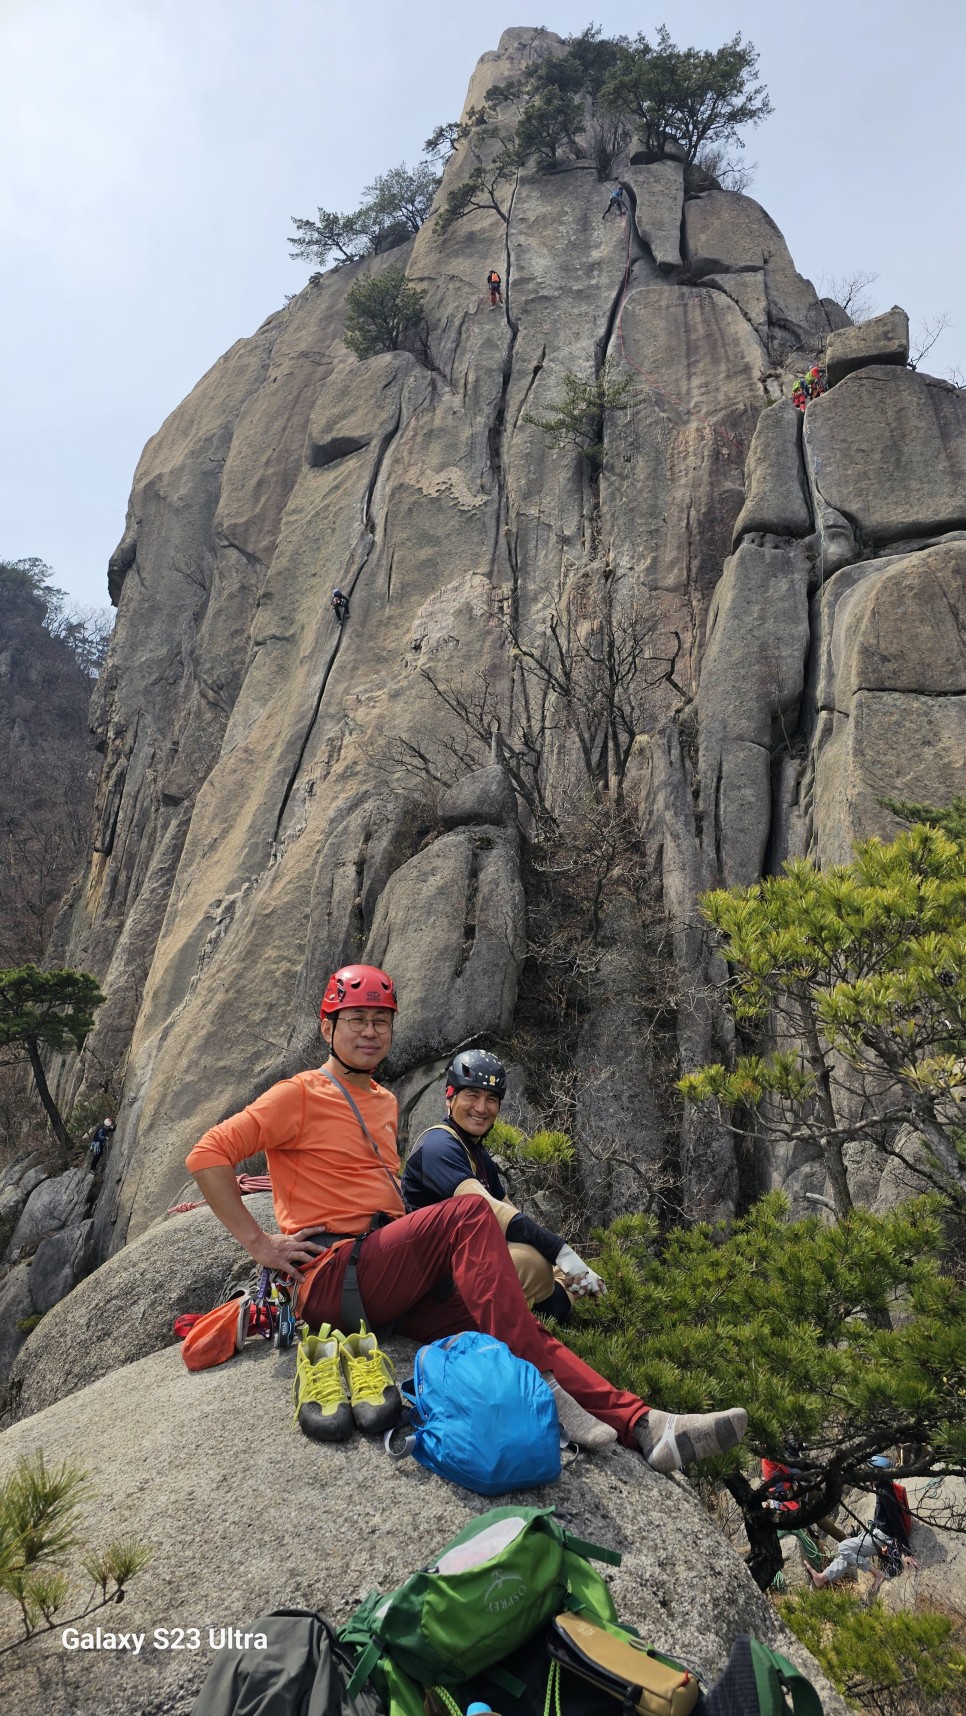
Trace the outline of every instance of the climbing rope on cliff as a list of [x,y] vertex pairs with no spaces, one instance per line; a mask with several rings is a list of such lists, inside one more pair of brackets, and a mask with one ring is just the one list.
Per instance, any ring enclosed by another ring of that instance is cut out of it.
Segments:
[[631,243],[631,223],[628,219],[626,226],[626,248],[624,276],[621,287],[619,308],[617,320],[617,331],[621,354],[628,366],[641,376],[651,390],[665,399],[686,417],[704,424],[716,435],[731,443],[743,459],[747,453],[747,447],[737,437],[660,384],[655,376],[644,370],[629,357],[625,345],[622,323],[631,269],[630,247]]

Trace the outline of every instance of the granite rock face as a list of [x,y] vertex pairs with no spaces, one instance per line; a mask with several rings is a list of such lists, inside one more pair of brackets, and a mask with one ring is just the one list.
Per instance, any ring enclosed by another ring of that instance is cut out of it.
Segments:
[[[205,1206],[163,1219],[105,1263],[50,1310],[30,1336],[9,1372],[9,1406],[16,1418],[27,1417],[87,1387],[97,1379],[175,1343],[173,1320],[182,1313],[207,1311],[250,1282],[254,1265],[221,1224]],[[265,1231],[276,1231],[271,1197],[264,1192],[245,1199],[246,1206]]]
[[749,453],[745,479],[746,499],[735,523],[734,546],[745,536],[757,533],[798,538],[812,530],[812,519],[806,495],[801,450],[802,414],[787,400],[782,400],[760,416]]
[[[827,626],[813,592],[965,528],[963,395],[890,361],[856,370],[798,417],[787,401],[791,378],[848,319],[799,275],[780,232],[752,198],[717,190],[686,191],[681,162],[637,154],[614,164],[628,191],[627,219],[601,221],[607,191],[587,158],[520,175],[505,191],[504,214],[474,212],[440,238],[431,219],[407,245],[322,275],[219,360],[145,447],[110,577],[119,620],[93,711],[103,765],[90,870],[60,934],[67,961],[97,973],[108,996],[83,1056],[60,1069],[60,1095],[70,1102],[105,1065],[124,1080],[111,1177],[96,1206],[94,1240],[100,1258],[143,1231],[178,1195],[186,1151],[207,1126],[317,1056],[317,999],[328,971],[351,958],[386,959],[394,968],[403,1002],[390,1073],[401,1095],[403,1122],[428,1102],[456,1042],[512,1038],[527,935],[521,845],[530,813],[492,773],[524,705],[538,722],[541,787],[554,814],[570,810],[612,768],[614,736],[603,722],[581,758],[549,682],[536,697],[518,646],[551,661],[554,634],[591,651],[615,611],[644,627],[624,795],[662,899],[691,921],[701,888],[755,874],[794,851],[840,850],[868,820],[820,762],[833,722],[849,721],[851,768],[873,753],[863,699],[876,697],[875,729],[897,696],[910,731],[932,736],[932,691],[858,686],[848,715],[808,700]],[[576,1030],[577,1051],[600,1072],[598,1125],[641,1173],[674,1172],[694,1213],[726,1214],[736,1185],[729,1146],[662,1107],[619,912],[591,1017]],[[356,361],[341,341],[346,290],[390,261],[426,294],[427,347]],[[625,409],[606,415],[600,475],[575,448],[551,450],[533,419],[554,410],[569,372],[589,382],[605,359],[632,384]],[[468,102],[562,44],[549,31],[509,30],[473,73]],[[677,1053],[702,1054],[719,1028],[679,1018]],[[903,744],[880,746],[883,795],[899,790]],[[493,264],[503,275],[505,307],[491,311],[481,284]],[[350,596],[351,616],[340,629],[328,603],[336,584]],[[447,164],[444,192],[470,170],[466,145]],[[676,927],[670,938],[690,974],[696,949]]]
[[[858,558],[862,548],[876,551],[906,539],[934,536],[966,526],[966,393],[948,383],[904,369],[880,364],[856,371],[810,405],[805,413],[804,442],[806,465],[814,498],[847,522],[853,541],[849,558]],[[817,520],[825,541],[828,529],[817,509]]]
[[854,370],[876,364],[896,364],[906,367],[909,357],[909,326],[907,313],[897,305],[890,310],[859,325],[831,333],[826,350],[826,370],[829,387],[833,386]]
[[841,570],[824,585],[813,622],[817,675],[812,692],[815,732],[810,761],[814,854],[822,864],[847,863],[854,840],[899,832],[901,825],[881,806],[883,797],[938,804],[966,791],[966,539]]

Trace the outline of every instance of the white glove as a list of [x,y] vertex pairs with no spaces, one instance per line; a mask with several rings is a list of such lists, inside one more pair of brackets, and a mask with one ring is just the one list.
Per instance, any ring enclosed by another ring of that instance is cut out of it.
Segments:
[[554,1266],[564,1274],[563,1286],[576,1297],[605,1295],[607,1291],[605,1282],[577,1255],[569,1245],[564,1244],[557,1255]]

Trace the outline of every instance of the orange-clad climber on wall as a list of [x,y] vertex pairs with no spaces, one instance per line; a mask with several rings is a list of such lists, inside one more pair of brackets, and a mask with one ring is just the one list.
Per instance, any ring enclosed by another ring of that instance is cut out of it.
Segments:
[[489,294],[491,308],[503,304],[501,275],[494,269],[490,269],[486,278],[486,283]]

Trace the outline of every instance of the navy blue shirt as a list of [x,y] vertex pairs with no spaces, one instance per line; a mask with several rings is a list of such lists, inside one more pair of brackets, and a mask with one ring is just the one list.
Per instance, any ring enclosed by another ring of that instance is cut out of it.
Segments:
[[505,1188],[492,1157],[482,1142],[469,1136],[450,1124],[433,1126],[421,1135],[406,1162],[402,1177],[402,1191],[407,1210],[411,1211],[427,1207],[454,1195],[458,1186],[469,1178],[476,1178],[495,1199],[503,1200],[506,1195]]
[[[471,1137],[451,1121],[431,1128],[421,1135],[406,1162],[401,1183],[407,1211],[422,1209],[453,1196],[461,1183],[471,1178],[477,1179],[491,1196],[502,1201],[506,1196],[505,1187],[492,1157],[481,1140]],[[552,1266],[563,1244],[561,1237],[519,1212],[513,1216],[506,1230],[507,1240],[533,1246]]]

